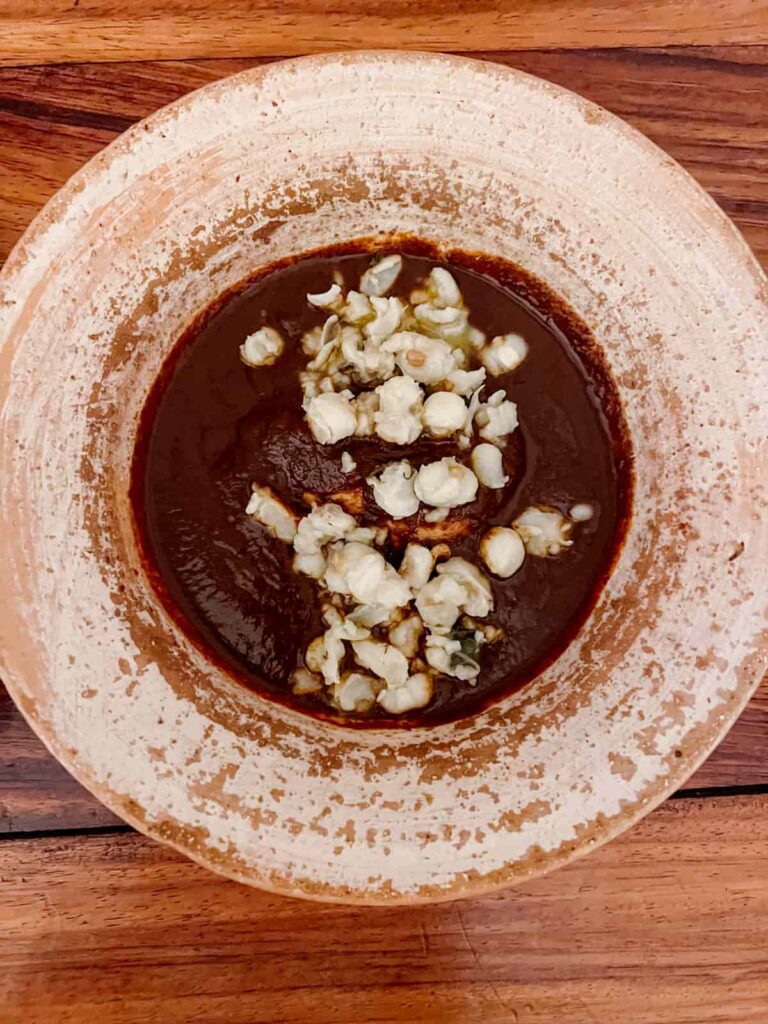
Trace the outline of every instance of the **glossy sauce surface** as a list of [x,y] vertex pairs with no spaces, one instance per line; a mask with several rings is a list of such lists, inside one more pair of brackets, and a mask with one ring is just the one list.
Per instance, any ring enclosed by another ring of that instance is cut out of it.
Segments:
[[[477,550],[483,525],[506,525],[532,503],[551,506],[565,513],[576,502],[595,506],[594,518],[573,528],[573,546],[554,558],[529,557],[510,580],[491,579],[496,607],[487,620],[504,630],[501,640],[482,649],[477,686],[438,676],[431,705],[401,718],[339,715],[323,696],[294,697],[289,680],[309,641],[323,631],[314,582],[291,571],[291,549],[244,514],[252,482],[267,484],[305,515],[307,491],[322,496],[363,485],[366,474],[386,461],[406,457],[415,465],[455,453],[455,442],[421,439],[411,446],[391,446],[375,438],[351,439],[329,447],[315,442],[304,421],[298,375],[308,359],[298,344],[304,331],[324,321],[325,314],[306,303],[305,292],[325,290],[337,270],[352,289],[371,261],[368,248],[349,246],[314,254],[270,269],[204,313],[176,346],[147,403],[135,455],[132,493],[137,527],[149,569],[162,601],[195,642],[244,683],[292,706],[349,723],[399,726],[452,720],[477,710],[530,680],[562,651],[587,616],[615,556],[626,524],[630,495],[630,460],[616,394],[585,327],[528,275],[506,262],[459,253],[439,255],[423,243],[404,240],[386,250],[404,253],[404,269],[391,293],[403,296],[438,262],[452,271],[470,311],[470,322],[491,336],[515,331],[529,344],[529,356],[514,373],[490,379],[486,394],[503,387],[518,407],[520,425],[505,450],[504,463],[511,480],[502,492],[481,488],[479,500],[451,514],[471,517],[471,531],[451,549],[484,568]],[[237,350],[246,336],[264,324],[274,325],[286,338],[286,351],[273,367],[246,368]],[[356,474],[345,476],[339,462],[344,449],[358,462]],[[392,560],[407,539],[408,523],[392,534]],[[366,493],[364,524],[382,514]]]

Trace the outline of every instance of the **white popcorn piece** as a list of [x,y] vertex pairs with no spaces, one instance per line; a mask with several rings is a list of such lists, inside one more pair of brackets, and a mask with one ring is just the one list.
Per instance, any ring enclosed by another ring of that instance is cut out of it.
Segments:
[[509,477],[503,473],[502,454],[499,448],[490,443],[481,443],[473,449],[471,457],[472,468],[480,483],[491,489],[501,489],[508,483]]
[[334,703],[343,711],[349,712],[353,711],[362,712],[369,710],[375,701],[382,688],[381,682],[367,674],[358,672],[351,672],[344,675],[340,681],[331,689],[331,696]]
[[438,634],[430,634],[426,639],[425,658],[430,667],[441,673],[463,681],[471,682],[479,676],[480,666],[474,659],[463,654],[460,641]]
[[393,354],[382,350],[377,344],[364,339],[358,328],[346,325],[341,331],[340,340],[341,357],[359,382],[365,384],[386,380],[394,373],[395,361]]
[[409,660],[415,658],[418,652],[420,639],[424,628],[423,623],[419,615],[414,613],[390,628],[388,634],[391,645],[395,647]]
[[450,576],[438,576],[431,580],[416,593],[416,607],[423,622],[432,629],[442,632],[448,632],[453,626],[467,597],[465,589],[461,582]]
[[461,397],[454,392],[438,391],[429,396],[424,403],[422,415],[422,421],[428,432],[435,437],[447,437],[459,430],[464,426],[467,414],[467,406]]
[[456,369],[451,347],[447,342],[413,331],[402,331],[394,334],[384,343],[383,348],[395,354],[397,365],[404,374],[416,381],[426,384],[435,384],[445,380],[448,374]]
[[294,571],[298,572],[311,578],[318,580],[322,578],[326,570],[326,560],[324,556],[321,552],[312,553],[295,554],[292,563]]
[[486,335],[476,327],[470,326],[467,333],[467,341],[470,346],[478,352],[486,344]]
[[465,311],[453,306],[443,307],[428,302],[416,305],[413,310],[413,314],[419,323],[433,329],[442,330],[448,327],[455,327],[460,323],[464,328],[466,315]]
[[297,554],[316,554],[328,543],[341,539],[357,527],[356,520],[335,503],[327,503],[313,509],[310,513],[299,521],[293,542],[294,550]]
[[437,572],[440,578],[453,580],[460,584],[464,592],[464,597],[459,604],[462,611],[470,615],[483,618],[489,614],[493,607],[493,595],[489,581],[477,567],[463,558],[454,556],[438,565]]
[[414,590],[418,590],[428,582],[434,566],[434,559],[432,551],[425,546],[415,543],[409,543],[406,547],[399,570],[400,574]]
[[380,344],[396,332],[401,323],[405,310],[402,302],[397,298],[372,296],[370,302],[376,317],[365,324],[364,331],[367,337],[375,344]]
[[351,611],[347,617],[357,624],[367,629],[372,629],[376,626],[389,621],[392,611],[379,604],[366,604],[364,605],[359,605]]
[[378,580],[383,579],[385,562],[382,555],[369,545],[358,541],[347,542],[340,540],[331,544],[328,549],[326,569],[324,575],[324,584],[330,592],[347,596],[351,594],[350,577],[353,571],[357,570],[356,581],[370,575]]
[[388,564],[384,580],[378,588],[376,594],[377,602],[391,609],[402,608],[406,607],[413,598],[413,594],[406,581],[402,579],[393,567]]
[[292,680],[292,690],[295,695],[304,695],[319,692],[322,688],[322,678],[317,674],[311,672],[304,668],[299,668],[293,673]]
[[323,635],[314,639],[308,647],[304,657],[306,666],[311,672],[321,674],[326,686],[332,686],[340,681],[340,666],[345,654],[344,640],[363,639],[368,636],[368,631],[357,627],[353,624],[340,620],[330,625]]
[[486,532],[481,540],[479,547],[480,554],[488,568],[493,574],[501,578],[509,578],[522,567],[525,557],[525,547],[519,534],[514,529],[503,527],[493,527]]
[[292,542],[296,534],[299,521],[298,516],[280,500],[270,488],[253,484],[251,496],[245,509],[246,513],[266,528],[274,536],[283,541]]
[[314,374],[322,372],[328,372],[331,368],[331,364],[338,356],[338,345],[340,338],[340,325],[338,317],[334,314],[327,319],[321,330],[317,351],[312,360],[307,363],[307,372]]
[[334,618],[325,633],[311,642],[305,654],[305,664],[310,671],[320,673],[326,686],[332,686],[340,681],[340,667],[345,655],[344,641],[361,641],[369,637],[369,631],[340,616],[336,609],[331,609],[336,615],[330,616],[330,607],[324,611],[324,618]]
[[493,399],[499,394],[504,395],[504,391],[498,392],[485,403],[480,406],[474,417],[474,422],[480,427],[479,434],[485,440],[504,446],[509,435],[514,432],[518,425],[517,406],[511,401],[503,399],[494,403]]
[[239,349],[240,359],[247,366],[256,367],[274,364],[284,350],[284,340],[276,329],[269,327],[263,327],[247,337]]
[[320,444],[333,444],[354,434],[357,428],[356,409],[345,395],[329,392],[320,394],[310,399],[306,411],[307,422],[314,437]]
[[373,640],[361,640],[352,644],[355,657],[358,663],[369,670],[392,686],[402,686],[408,678],[408,661],[404,655],[392,645]]
[[407,444],[416,440],[421,432],[421,416],[423,397],[423,391],[415,381],[405,376],[398,376],[390,379],[375,389],[378,400],[378,410],[374,415],[376,433],[383,440],[397,444]]
[[333,283],[325,292],[319,293],[307,293],[307,299],[310,304],[319,308],[333,308],[340,303],[338,301],[342,295],[341,287],[337,283]]
[[426,673],[417,673],[409,677],[403,686],[389,687],[380,691],[377,698],[382,707],[390,714],[401,714],[425,706],[431,700],[433,692],[432,677]]
[[405,607],[412,598],[412,591],[407,583],[384,558],[382,554],[373,548],[358,542],[343,544],[334,544],[331,549],[324,578],[326,585],[331,592],[352,596],[359,604],[377,604],[388,609]]
[[450,509],[446,507],[434,508],[428,511],[424,515],[424,521],[430,523],[436,523],[444,521],[450,513]]
[[304,660],[308,670],[314,674],[320,674],[322,670],[323,662],[325,655],[325,633],[312,640],[305,651]]
[[481,350],[479,356],[482,363],[491,375],[496,376],[510,372],[518,367],[525,359],[529,350],[528,345],[521,335],[513,333],[494,337],[490,344]]
[[409,462],[403,461],[389,463],[379,475],[368,477],[367,482],[372,488],[374,500],[389,515],[395,519],[401,519],[415,514],[419,507],[419,501],[414,491],[416,472]]
[[402,268],[402,257],[396,253],[384,257],[375,262],[361,277],[359,291],[368,296],[384,296],[394,284]]
[[576,503],[569,510],[569,517],[573,522],[578,523],[589,521],[594,515],[594,508],[591,504],[585,503]]
[[470,371],[459,369],[454,370],[449,373],[446,380],[452,391],[461,396],[466,397],[478,392],[483,385],[486,378],[486,371],[483,366],[477,369]]
[[356,424],[355,435],[362,437],[372,436],[375,430],[375,416],[379,408],[379,396],[376,391],[365,391],[356,396],[353,403],[356,417]]
[[434,267],[429,274],[428,283],[428,289],[434,305],[442,308],[463,305],[463,299],[457,283],[451,273],[442,267]]
[[368,297],[360,292],[354,290],[349,292],[346,297],[346,303],[342,310],[342,314],[347,323],[357,326],[361,326],[375,314]]
[[422,466],[418,472],[414,487],[415,492],[420,501],[432,506],[445,507],[453,507],[474,501],[478,487],[478,480],[474,473],[452,456]]
[[356,470],[357,466],[356,462],[349,452],[345,450],[341,454],[341,460],[340,458],[342,472],[348,475],[352,473]]
[[522,539],[527,552],[535,557],[544,557],[558,555],[563,549],[573,545],[570,537],[572,529],[571,521],[552,508],[532,506],[526,509],[512,524]]
[[303,351],[308,355],[312,357],[316,356],[320,349],[323,343],[323,327],[317,326],[307,331],[302,335],[301,344]]

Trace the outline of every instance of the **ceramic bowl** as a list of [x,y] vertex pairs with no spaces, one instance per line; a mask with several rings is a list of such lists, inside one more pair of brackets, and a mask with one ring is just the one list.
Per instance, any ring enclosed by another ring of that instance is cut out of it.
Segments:
[[[265,66],[203,88],[134,127],[88,164],[46,207],[17,246],[0,276],[0,521],[2,679],[33,728],[75,777],[128,822],[228,877],[281,893],[361,903],[427,901],[479,893],[552,869],[621,832],[682,783],[733,723],[766,668],[766,526],[766,281],[735,228],[679,166],[626,124],[577,96],[536,78],[487,63],[421,54],[360,53],[308,58]],[[507,257],[541,278],[592,327],[622,396],[636,459],[633,519],[620,559],[588,622],[565,653],[533,683],[476,717],[431,729],[358,731],[315,721],[242,689],[189,642],[159,605],[138,556],[128,495],[129,468],[141,406],[170,348],[199,310],[259,267],[318,245],[404,230],[435,242]]]

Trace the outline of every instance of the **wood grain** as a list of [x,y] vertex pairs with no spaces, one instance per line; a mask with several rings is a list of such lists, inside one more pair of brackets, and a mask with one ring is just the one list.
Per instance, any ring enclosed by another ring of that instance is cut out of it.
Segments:
[[[764,265],[768,265],[768,146],[764,127],[768,121],[768,46],[717,47],[549,52],[540,50],[488,55],[574,89],[628,119],[681,161],[736,221]],[[0,69],[0,262],[39,208],[86,160],[136,120],[194,88],[260,62],[252,60],[219,60],[215,61],[157,62]],[[116,820],[66,774],[33,736],[0,691],[0,834],[53,829],[104,826]],[[688,784],[697,788],[768,784],[768,687],[766,683],[729,736]],[[692,5],[693,13],[700,18],[703,5]],[[0,44],[5,17],[0,6]],[[13,11],[25,10],[25,4],[14,4]]]
[[588,1024],[735,1024],[764,1024],[768,1017],[768,796],[667,803],[623,838],[544,879],[479,900],[428,907],[369,910],[307,904],[252,891],[227,882],[136,834],[0,842],[3,901],[0,907],[0,1022],[44,1021],[48,1024],[96,1021],[100,1024],[188,1024],[194,1022],[237,1024],[377,1024],[394,1021],[448,1024]]
[[5,0],[0,7],[0,63],[17,65],[72,61],[116,61],[173,58],[300,54],[334,49],[385,48],[476,51],[530,47],[567,48],[768,42],[768,4],[763,0],[714,0],[696,5],[686,0],[649,0],[634,4],[609,3],[604,0],[498,0],[494,3],[451,0],[414,4],[400,0],[348,0],[342,5],[330,5],[321,0],[243,0],[134,0],[128,5],[106,0]]

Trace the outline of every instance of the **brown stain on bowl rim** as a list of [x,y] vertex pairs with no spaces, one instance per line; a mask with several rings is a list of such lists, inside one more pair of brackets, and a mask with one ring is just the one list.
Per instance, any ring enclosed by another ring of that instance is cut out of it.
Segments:
[[[766,660],[766,618],[758,568],[768,557],[768,537],[754,517],[765,514],[765,428],[759,400],[768,372],[758,344],[766,329],[766,282],[732,225],[676,165],[620,121],[556,86],[492,65],[437,55],[360,54],[302,59],[247,72],[188,96],[130,131],[84,168],[31,225],[0,276],[0,395],[2,402],[0,508],[9,528],[0,541],[8,571],[0,598],[4,672],[10,691],[37,732],[75,776],[132,824],[225,875],[278,892],[359,903],[420,902],[479,893],[549,870],[611,838],[657,804],[703,760],[754,691]],[[198,309],[261,266],[302,250],[369,234],[384,237],[404,227],[449,249],[473,249],[513,258],[564,298],[595,334],[617,381],[638,461],[634,515],[624,550],[588,622],[565,654],[528,688],[469,720],[430,730],[428,737],[330,730],[243,693],[189,644],[152,597],[132,535],[127,495],[128,468],[139,410],[164,354]],[[71,339],[58,365],[42,358],[55,336]],[[368,127],[362,112],[372,94],[388,116]],[[271,140],[259,164],[248,148]],[[727,401],[700,387],[714,379]],[[449,72],[453,97],[438,94]]]

